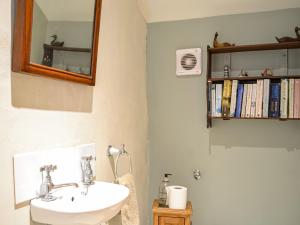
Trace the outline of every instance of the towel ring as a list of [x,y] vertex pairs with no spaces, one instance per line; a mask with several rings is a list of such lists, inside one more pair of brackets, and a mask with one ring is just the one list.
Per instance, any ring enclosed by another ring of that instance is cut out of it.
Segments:
[[130,153],[128,153],[125,149],[124,143],[121,149],[116,148],[110,145],[109,147],[108,145],[108,156],[116,156],[115,162],[114,165],[114,171],[115,181],[117,182],[119,177],[118,172],[118,165],[119,159],[121,155],[126,155],[128,157],[129,163],[129,169],[131,174],[132,172],[132,162]]
[[131,174],[132,172],[132,163],[130,154],[127,152],[123,152],[125,153],[119,153],[116,158],[115,163],[115,180],[117,181],[119,177],[118,172],[118,161],[121,155],[126,154],[126,157],[127,155],[129,162],[129,167],[130,165],[129,169]]

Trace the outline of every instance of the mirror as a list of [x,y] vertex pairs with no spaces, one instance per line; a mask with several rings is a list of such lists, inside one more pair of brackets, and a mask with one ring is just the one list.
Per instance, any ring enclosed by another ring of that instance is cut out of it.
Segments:
[[94,85],[95,81],[98,40],[100,21],[101,0],[17,0],[17,10],[14,36],[13,63],[13,70],[16,72],[23,72],[32,74],[42,75]]
[[[75,0],[76,4],[72,4],[72,0],[63,0],[63,4],[61,4],[61,0],[34,0],[33,11],[32,33],[30,57],[30,62],[56,68],[61,70],[68,71],[84,75],[90,76],[91,58],[91,49],[92,47],[94,10],[95,0]],[[73,7],[64,7],[68,5]]]

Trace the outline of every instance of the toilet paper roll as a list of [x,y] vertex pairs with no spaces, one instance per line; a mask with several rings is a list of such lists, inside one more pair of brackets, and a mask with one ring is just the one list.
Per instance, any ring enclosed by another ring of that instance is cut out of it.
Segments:
[[178,186],[169,186],[167,187],[168,199],[167,197],[168,201],[169,208],[176,209],[184,209],[186,208],[187,198],[187,189],[186,187]]

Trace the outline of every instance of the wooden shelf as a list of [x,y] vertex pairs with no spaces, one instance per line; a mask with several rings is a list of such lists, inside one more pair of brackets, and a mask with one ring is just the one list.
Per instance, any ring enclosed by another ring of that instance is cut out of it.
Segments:
[[210,119],[214,119],[227,120],[233,120],[231,119],[236,120],[276,120],[283,121],[296,120],[300,120],[300,118],[274,118],[270,117],[266,118],[251,118],[239,117],[241,118],[235,117],[215,117],[209,116]]
[[293,49],[300,48],[300,41],[298,42],[278,43],[268,43],[264,44],[248,45],[233,46],[220,48],[208,48],[208,52],[212,54],[228,53],[237,52],[255,51],[272,50],[289,49]]
[[231,77],[227,78],[223,77],[213,77],[208,79],[208,82],[215,82],[227,80],[232,80],[249,81],[261,79],[280,80],[281,79],[290,79],[294,78],[295,79],[299,78],[300,80],[300,75],[294,75],[292,76],[262,76],[248,77]]
[[276,82],[280,82],[281,79],[300,79],[300,75],[284,76],[263,76],[237,77],[231,77],[227,78],[223,77],[214,77],[212,69],[213,59],[212,54],[228,53],[241,52],[262,51],[269,50],[292,49],[300,49],[300,41],[296,42],[282,43],[271,43],[250,45],[246,45],[234,46],[219,48],[212,48],[209,46],[207,46],[207,85],[206,89],[207,101],[207,126],[208,128],[212,127],[212,122],[214,119],[221,120],[264,120],[276,120],[285,121],[292,120],[297,121],[295,120],[300,120],[300,118],[294,118],[290,119],[290,118],[285,119],[279,118],[238,118],[212,117],[209,110],[211,106],[211,102],[208,100],[210,97],[210,85],[215,82],[216,83],[220,83],[226,80],[233,80],[244,81],[245,83],[249,82],[254,82],[261,79],[269,79]]
[[54,50],[59,51],[77,52],[86,53],[92,53],[92,49],[84,48],[66,47],[60,46],[56,46],[45,44],[43,46],[44,50],[44,54],[42,60],[42,65],[46,66],[51,67],[53,66]]
[[84,52],[91,53],[91,49],[87,48],[82,48],[70,47],[54,46],[46,44],[44,44],[44,48],[46,48],[59,51],[64,51],[79,52]]

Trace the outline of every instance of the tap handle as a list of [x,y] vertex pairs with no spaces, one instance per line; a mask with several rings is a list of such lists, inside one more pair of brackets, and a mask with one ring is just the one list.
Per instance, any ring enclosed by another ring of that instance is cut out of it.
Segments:
[[86,172],[87,170],[91,170],[91,162],[92,160],[96,160],[96,157],[94,157],[91,155],[89,156],[82,156],[81,159],[81,163],[80,161],[81,167],[82,172]]
[[41,167],[40,168],[40,172],[46,171],[47,172],[52,172],[57,169],[57,166],[55,165],[45,165]]

